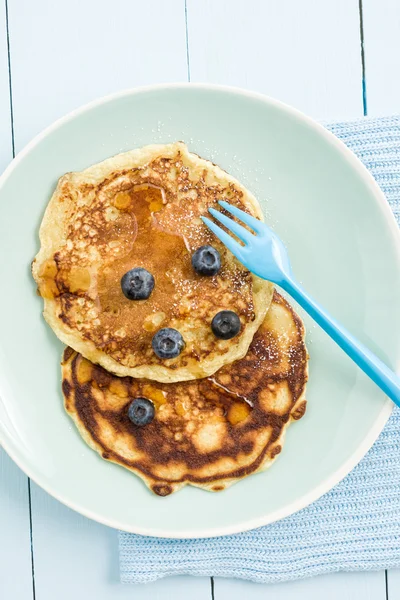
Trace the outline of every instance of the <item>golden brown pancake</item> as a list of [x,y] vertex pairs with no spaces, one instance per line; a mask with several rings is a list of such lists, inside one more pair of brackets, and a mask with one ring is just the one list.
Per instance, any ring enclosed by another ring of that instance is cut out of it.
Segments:
[[[224,365],[244,356],[271,302],[273,285],[250,274],[213,235],[199,218],[222,198],[261,219],[262,214],[256,200],[240,183],[216,166],[189,152],[183,142],[161,146],[150,146],[111,158],[80,173],[71,173],[62,177],[46,211],[40,230],[41,249],[33,264],[33,274],[44,301],[44,316],[59,338],[91,361],[120,376],[144,377],[164,382],[189,380],[212,374]],[[146,268],[155,277],[155,288],[147,300],[133,301],[126,298],[121,289],[121,276],[134,267]],[[157,357],[152,348],[152,338],[157,330],[166,327],[174,328],[182,334],[186,346],[178,357],[166,360]],[[210,277],[198,275],[192,267],[191,258],[194,251],[204,244],[211,244],[220,251],[222,266],[217,275]],[[211,331],[211,319],[221,310],[233,310],[240,318],[241,330],[234,340],[220,340]]]
[[[62,366],[63,388],[65,406],[85,441],[104,458],[131,470],[142,479],[153,492],[161,496],[166,496],[188,484],[212,491],[220,491],[249,474],[264,470],[270,466],[282,449],[285,431],[290,422],[302,418],[306,408],[305,389],[307,378],[307,353],[304,341],[304,330],[301,320],[286,301],[275,291],[271,308],[256,334],[245,357],[223,368],[211,377],[196,381],[166,384],[131,378],[118,378],[86,360],[70,348],[65,350]],[[141,427],[135,425],[128,419],[128,408],[132,399],[143,396],[153,401],[156,409],[153,422]]]

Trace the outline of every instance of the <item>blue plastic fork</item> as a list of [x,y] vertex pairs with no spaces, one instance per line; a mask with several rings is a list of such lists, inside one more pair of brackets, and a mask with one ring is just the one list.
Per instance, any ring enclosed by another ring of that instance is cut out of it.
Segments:
[[219,201],[222,207],[254,231],[254,234],[229,217],[217,210],[210,208],[208,212],[228,230],[242,241],[244,245],[240,244],[220,227],[206,217],[202,217],[203,221],[244,266],[257,276],[270,281],[280,286],[295,299],[298,303],[325,331],[364,372],[375,382],[396,405],[400,406],[400,378],[366,347],[354,337],[339,323],[332,317],[314,300],[305,291],[294,278],[286,248],[278,236],[264,223],[224,201]]

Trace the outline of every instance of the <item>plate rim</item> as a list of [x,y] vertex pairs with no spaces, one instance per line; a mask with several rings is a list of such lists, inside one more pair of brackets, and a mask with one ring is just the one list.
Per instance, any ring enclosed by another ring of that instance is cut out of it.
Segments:
[[[32,475],[32,470],[13,448],[13,443],[0,426],[0,445],[17,465],[31,480],[57,500],[80,514],[104,525],[127,532],[153,537],[180,539],[209,538],[240,533],[273,523],[293,514],[304,508],[332,489],[358,464],[375,442],[388,420],[394,406],[391,400],[386,399],[378,416],[368,433],[353,453],[342,466],[309,492],[288,505],[265,516],[222,527],[213,527],[202,531],[190,530],[178,532],[146,527],[142,528],[119,522],[115,519],[103,517],[94,510],[89,510],[66,498],[53,489],[51,485],[40,481],[40,476]],[[354,153],[339,139],[322,125],[299,110],[281,101],[261,93],[247,90],[235,86],[201,83],[163,83],[130,88],[100,97],[85,104],[69,112],[52,123],[35,136],[15,157],[6,168],[0,177],[0,193],[8,178],[23,159],[27,155],[48,135],[76,117],[97,107],[124,97],[145,93],[175,89],[196,89],[228,93],[261,101],[291,115],[312,129],[338,150],[365,183],[376,200],[384,217],[388,232],[393,239],[393,245],[400,272],[400,231],[392,211],[382,191],[371,174]],[[396,361],[395,372],[400,371],[400,352]]]

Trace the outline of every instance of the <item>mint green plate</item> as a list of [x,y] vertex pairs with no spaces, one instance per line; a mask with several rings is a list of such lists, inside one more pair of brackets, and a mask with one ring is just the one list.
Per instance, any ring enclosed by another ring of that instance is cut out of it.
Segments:
[[62,406],[59,363],[62,347],[41,316],[42,304],[30,275],[30,262],[38,249],[38,229],[44,210],[59,177],[67,171],[80,170],[111,155],[151,143],[184,140],[191,150],[219,164],[251,189],[261,201],[268,221],[288,245],[295,273],[311,294],[394,368],[400,367],[400,247],[397,226],[382,193],[359,161],[342,144],[320,126],[293,109],[263,96],[233,89],[201,85],[172,85],[139,89],[100,100],[61,119],[33,141],[10,166],[0,180],[0,249],[1,253],[0,336],[0,441],[8,453],[29,476],[56,498],[85,515],[116,528],[148,535],[172,537],[205,537],[238,532],[272,522],[297,511],[325,493],[350,471],[373,443],[390,415],[391,403],[307,317],[310,375],[307,397],[309,402],[306,417],[289,428],[284,451],[270,471],[250,477],[218,495],[189,487],[165,499],[152,495],[138,478],[122,468],[106,462],[84,444]]

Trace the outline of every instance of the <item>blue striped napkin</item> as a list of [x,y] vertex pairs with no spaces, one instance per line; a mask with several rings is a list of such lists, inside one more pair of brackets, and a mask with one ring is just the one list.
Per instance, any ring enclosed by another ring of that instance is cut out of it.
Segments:
[[[120,569],[122,583],[139,583],[152,581],[165,576],[181,574],[235,577],[261,582],[287,581],[334,571],[370,570],[400,567],[400,409],[395,409],[387,425],[377,441],[358,466],[336,487],[312,505],[277,523],[237,535],[208,539],[181,540],[152,538],[119,532]],[[400,117],[386,117],[378,119],[365,119],[352,122],[330,124],[326,127],[343,141],[361,160],[373,175],[385,194],[400,225]]]

